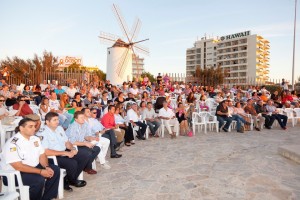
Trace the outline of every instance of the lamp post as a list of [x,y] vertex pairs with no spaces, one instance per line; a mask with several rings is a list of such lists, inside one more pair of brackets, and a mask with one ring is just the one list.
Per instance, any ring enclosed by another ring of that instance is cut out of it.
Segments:
[[295,60],[295,47],[296,31],[296,22],[297,6],[297,0],[295,0],[295,10],[294,25],[294,31],[293,46],[293,55],[292,70],[292,90],[294,90],[294,76]]

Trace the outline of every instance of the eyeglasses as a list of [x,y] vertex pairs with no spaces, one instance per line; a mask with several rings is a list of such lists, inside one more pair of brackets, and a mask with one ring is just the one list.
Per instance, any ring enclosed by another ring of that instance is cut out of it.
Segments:
[[0,100],[0,102],[4,102],[6,100]]

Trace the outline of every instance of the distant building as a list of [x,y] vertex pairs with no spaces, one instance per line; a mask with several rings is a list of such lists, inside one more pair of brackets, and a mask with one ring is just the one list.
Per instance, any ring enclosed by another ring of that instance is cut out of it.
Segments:
[[139,57],[138,55],[132,54],[132,77],[137,78],[135,77],[140,77],[141,75],[144,71],[144,58]]
[[269,41],[260,36],[255,34],[251,35],[251,31],[247,31],[239,33],[232,34],[218,38],[201,38],[201,40],[195,42],[193,47],[186,50],[186,74],[187,78],[194,77],[195,73],[197,67],[204,68],[220,66],[227,75],[225,78],[225,84],[234,84],[243,85],[250,82],[254,84],[257,83],[265,83],[269,78]]

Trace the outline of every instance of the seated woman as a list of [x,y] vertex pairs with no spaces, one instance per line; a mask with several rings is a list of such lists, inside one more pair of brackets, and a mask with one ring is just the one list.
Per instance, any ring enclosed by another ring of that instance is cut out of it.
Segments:
[[124,103],[126,101],[124,97],[124,93],[123,92],[119,92],[118,96],[114,101],[118,103]]
[[76,111],[81,111],[84,106],[83,101],[81,99],[81,94],[77,92],[76,92],[74,96],[74,98],[72,102],[72,107],[75,108]]
[[[236,102],[234,110],[234,114],[237,114],[244,118],[246,121],[250,123],[251,122],[251,118],[247,116],[247,114],[244,109],[243,109],[241,104],[240,102]],[[246,124],[244,124],[245,131],[250,131],[250,125]]]
[[141,101],[140,105],[139,106],[139,114],[142,115],[143,115],[143,113],[146,108],[146,106],[147,106],[145,101]]
[[189,124],[188,126],[187,114],[185,110],[184,104],[180,103],[179,102],[176,114],[176,117],[180,125],[180,135],[184,136],[188,135],[188,134],[190,131]]
[[209,108],[206,104],[205,99],[206,101],[206,96],[204,95],[203,94],[200,98],[199,108],[201,108],[198,110],[203,111],[208,111],[209,109]]
[[5,101],[5,97],[2,95],[0,95],[0,120],[1,120],[7,116],[8,116],[9,113],[8,112],[4,105]]
[[74,114],[76,110],[76,108],[73,108],[69,102],[69,98],[67,94],[65,93],[64,92],[61,96],[60,101],[60,108],[62,108],[68,112],[70,114],[74,115]]
[[22,91],[23,96],[26,96],[27,97],[26,101],[29,105],[30,103],[30,101],[29,100],[33,99],[37,105],[39,105],[41,101],[41,97],[37,95],[34,94],[33,91],[30,90],[30,86],[29,85],[25,85],[24,88],[23,93]]
[[41,118],[44,122],[46,114],[51,111],[49,104],[49,99],[46,97],[44,97],[41,102],[39,107],[40,107],[39,111],[41,115]]

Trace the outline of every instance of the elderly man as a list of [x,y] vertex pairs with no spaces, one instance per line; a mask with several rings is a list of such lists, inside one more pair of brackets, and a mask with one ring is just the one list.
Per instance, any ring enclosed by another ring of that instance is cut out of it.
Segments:
[[247,102],[247,104],[245,108],[244,109],[246,113],[251,114],[252,118],[254,122],[254,126],[257,131],[260,131],[260,127],[265,123],[265,118],[261,115],[263,114],[258,114],[256,111],[255,106],[254,108],[254,103],[252,99],[248,99]]
[[42,144],[45,149],[45,154],[48,156],[56,156],[59,167],[66,169],[67,174],[64,179],[64,189],[68,191],[73,191],[69,185],[72,185],[76,187],[82,187],[86,185],[85,181],[77,179],[79,175],[88,163],[89,159],[89,155],[81,151],[77,151],[71,142],[69,142],[64,130],[59,124],[58,114],[54,112],[48,112],[45,117],[46,124],[45,129],[42,133],[38,134],[40,136]]
[[139,128],[137,132],[137,136],[136,137],[141,140],[145,140],[145,135],[147,127],[147,125],[140,121],[138,114],[137,114],[138,112],[136,103],[133,103],[131,107],[127,112],[128,121],[129,120],[132,126],[138,126]]
[[[177,134],[179,130],[179,124],[178,120],[177,120],[174,112],[169,108],[168,109],[168,105],[167,101],[163,101],[163,107],[159,110],[159,114],[158,115],[161,120],[162,118],[163,123],[172,139],[176,137],[176,132]],[[174,129],[172,132],[171,125],[174,125]]]
[[147,103],[147,107],[144,111],[142,117],[146,122],[149,127],[151,132],[154,137],[158,137],[158,134],[156,132],[161,125],[161,124],[160,120],[156,117],[156,114],[153,108],[153,106],[151,102],[149,102]]
[[97,171],[93,170],[92,168],[92,164],[93,162],[100,152],[100,147],[94,145],[99,141],[99,138],[93,136],[87,123],[85,123],[85,119],[84,112],[80,111],[76,111],[74,115],[75,120],[69,127],[66,131],[66,135],[68,136],[70,142],[73,144],[78,146],[78,150],[83,152],[88,155],[89,155],[89,159],[86,166],[85,167],[84,171],[88,173],[89,174],[97,174]]
[[237,123],[237,127],[236,125],[237,131],[237,132],[244,133],[244,126],[242,126],[242,123],[246,125],[250,125],[252,124],[248,122],[242,117],[236,113],[235,112],[233,104],[231,100],[228,101],[228,106],[229,116],[231,116],[233,121],[234,119]]
[[277,108],[272,104],[274,104],[273,100],[268,100],[266,107],[266,111],[269,113],[267,114],[273,117],[276,119],[283,130],[285,130],[288,128],[286,127],[287,123],[288,117],[284,115],[278,113]]
[[262,100],[259,100],[256,105],[255,108],[257,113],[262,115],[265,119],[265,126],[267,129],[271,129],[273,123],[275,119],[275,117],[268,115],[267,111],[266,110],[266,106],[264,105]]

